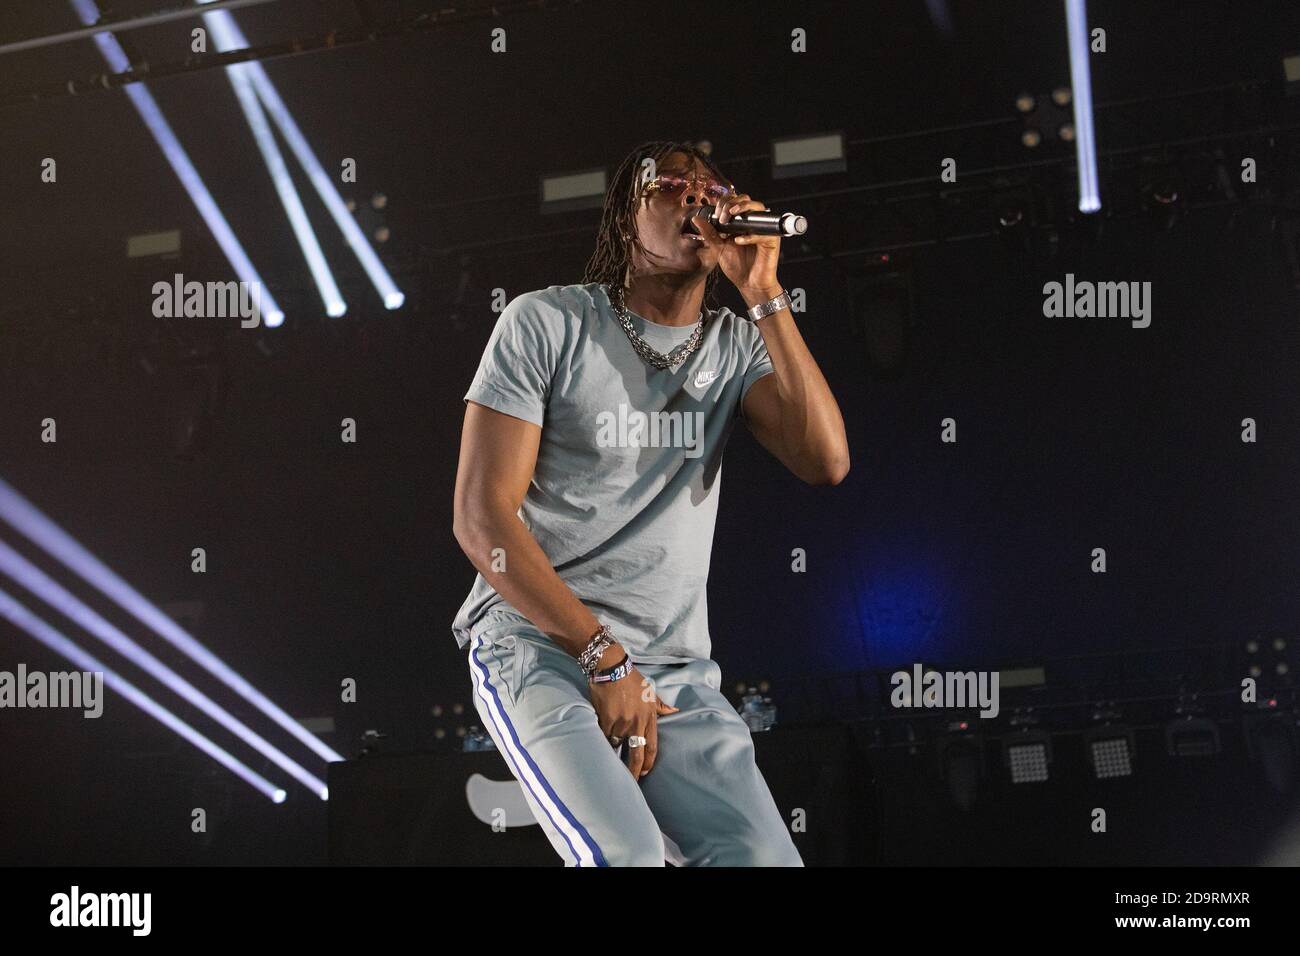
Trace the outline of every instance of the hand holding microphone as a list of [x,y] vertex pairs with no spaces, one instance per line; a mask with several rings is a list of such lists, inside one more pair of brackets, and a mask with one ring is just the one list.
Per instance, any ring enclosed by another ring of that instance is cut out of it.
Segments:
[[717,207],[712,205],[705,205],[700,208],[708,218],[709,223],[720,235],[762,235],[791,236],[804,234],[807,230],[807,220],[804,216],[789,212],[774,212],[770,210],[753,211],[739,213],[724,222],[719,218]]
[[781,291],[776,275],[781,237],[806,233],[807,219],[791,212],[774,212],[761,203],[742,192],[723,199],[718,205],[702,205],[693,212],[694,223],[705,243],[718,254],[717,263],[726,277],[738,288],[748,307],[767,302]]

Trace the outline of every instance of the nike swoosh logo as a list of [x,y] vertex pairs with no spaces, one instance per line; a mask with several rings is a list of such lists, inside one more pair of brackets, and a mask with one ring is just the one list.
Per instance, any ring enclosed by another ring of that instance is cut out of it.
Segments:
[[708,385],[717,379],[719,373],[715,370],[697,372],[694,381],[695,387],[703,387]]

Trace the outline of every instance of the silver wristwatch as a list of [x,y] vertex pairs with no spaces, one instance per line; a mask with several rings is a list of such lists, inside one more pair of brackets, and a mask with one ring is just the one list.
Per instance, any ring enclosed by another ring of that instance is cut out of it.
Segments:
[[783,291],[778,296],[764,303],[759,304],[748,309],[747,314],[751,321],[756,322],[771,314],[791,307],[791,298],[787,291]]

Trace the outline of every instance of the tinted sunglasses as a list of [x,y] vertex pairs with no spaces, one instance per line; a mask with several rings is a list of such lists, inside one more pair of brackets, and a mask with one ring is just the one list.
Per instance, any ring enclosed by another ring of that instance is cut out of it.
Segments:
[[707,203],[716,205],[732,193],[731,187],[712,179],[700,181],[673,174],[663,174],[645,184],[643,195],[660,193],[670,199],[677,199],[693,184],[699,183],[697,187]]

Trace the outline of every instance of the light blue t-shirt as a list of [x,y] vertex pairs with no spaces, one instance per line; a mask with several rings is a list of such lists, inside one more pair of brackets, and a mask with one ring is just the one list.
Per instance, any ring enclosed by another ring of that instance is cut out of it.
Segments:
[[[700,347],[676,370],[657,370],[637,354],[615,314],[604,286],[593,283],[552,287],[518,296],[506,306],[492,333],[466,399],[542,427],[536,467],[519,514],[562,580],[625,647],[635,662],[663,663],[710,657],[706,592],[724,449],[750,385],[774,370],[759,330],[725,307],[709,313]],[[453,633],[462,648],[484,626],[527,620],[479,576],[453,622]],[[639,335],[658,351],[666,354],[689,337],[695,326],[675,327],[651,323],[632,312],[631,320]]]

